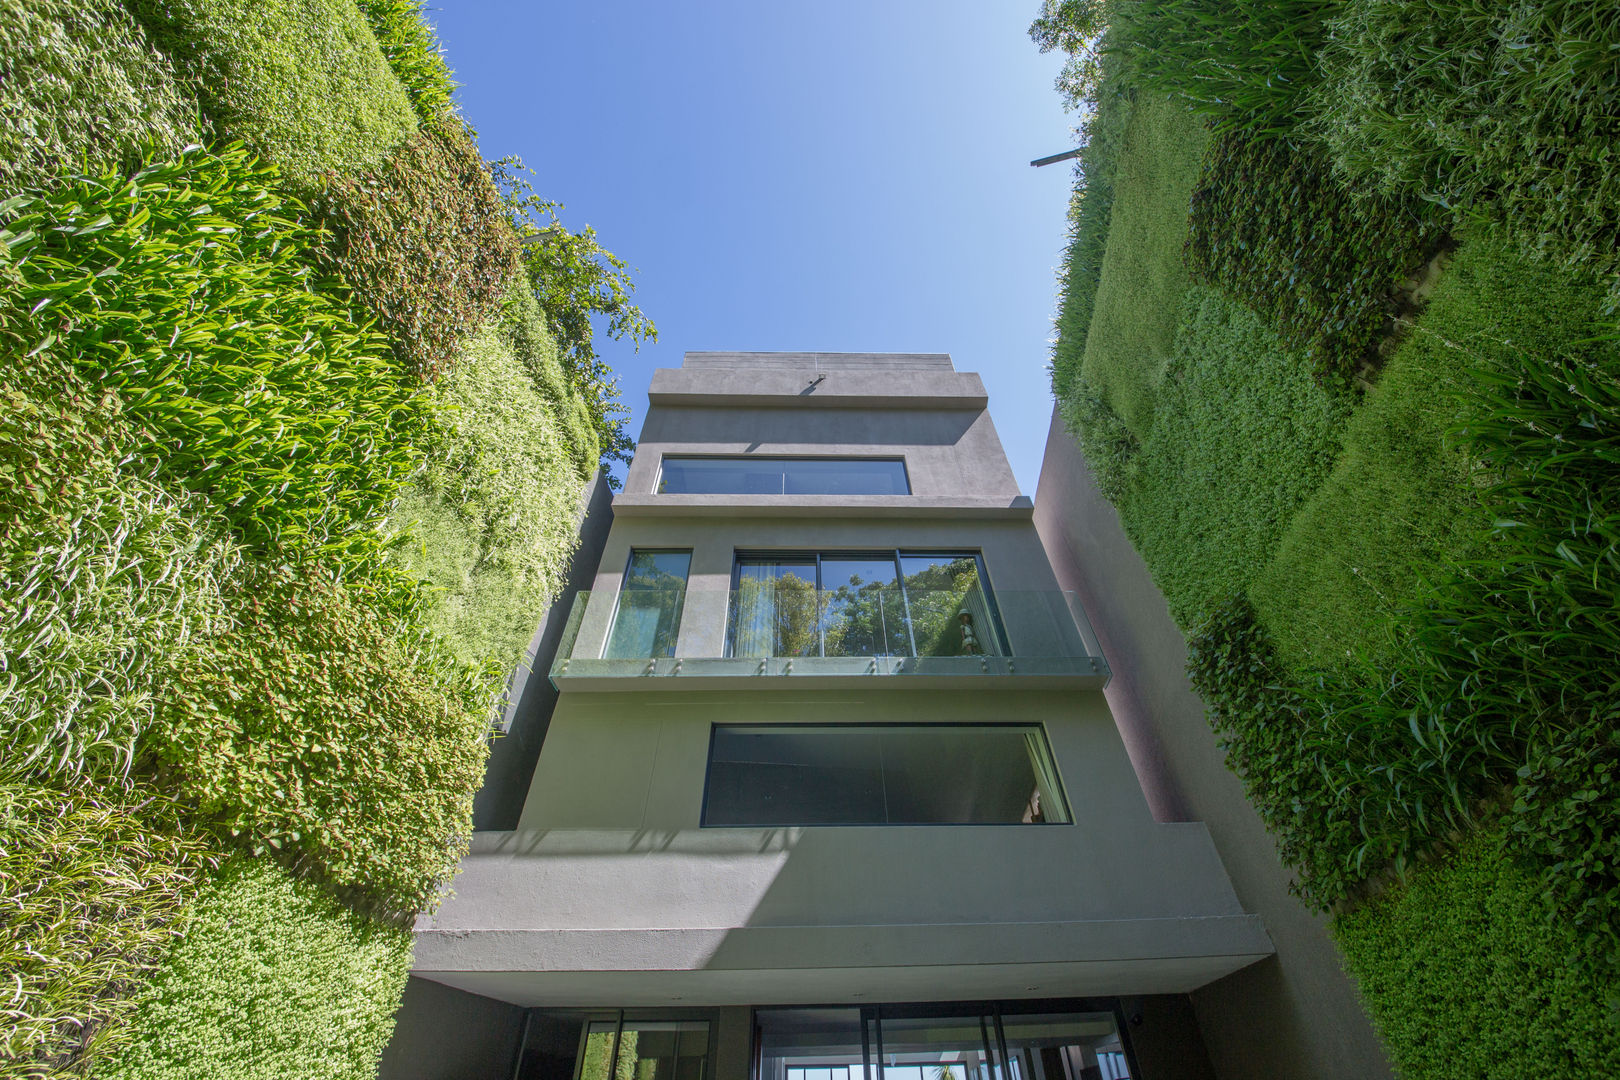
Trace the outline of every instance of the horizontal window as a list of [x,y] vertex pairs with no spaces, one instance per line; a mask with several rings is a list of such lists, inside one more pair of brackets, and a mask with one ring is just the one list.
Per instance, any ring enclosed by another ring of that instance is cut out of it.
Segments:
[[728,631],[729,655],[740,657],[851,656],[921,656],[1004,655],[997,617],[976,553],[920,553],[891,550],[870,552],[737,554]]
[[775,458],[773,457],[664,457],[657,492],[665,494],[810,495],[909,495],[910,487],[902,459]]
[[717,725],[713,728],[702,824],[706,826],[875,825],[1060,823],[1070,821],[1044,733],[1040,725],[886,724],[839,724],[835,725]]

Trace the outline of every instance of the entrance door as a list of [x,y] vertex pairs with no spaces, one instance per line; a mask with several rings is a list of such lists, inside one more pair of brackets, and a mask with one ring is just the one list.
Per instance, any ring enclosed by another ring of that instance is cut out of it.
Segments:
[[869,1006],[864,1008],[799,1008],[756,1010],[760,1054],[757,1080],[1130,1080],[1132,1073],[1114,1010],[1060,1009],[1028,1012],[1029,1002]]

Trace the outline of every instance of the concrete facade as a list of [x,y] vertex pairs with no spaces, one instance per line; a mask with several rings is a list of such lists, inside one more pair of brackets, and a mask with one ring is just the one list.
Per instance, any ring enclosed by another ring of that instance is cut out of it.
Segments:
[[[510,1006],[556,1009],[713,1008],[721,1018],[713,1080],[746,1080],[751,1056],[737,1050],[750,1005],[1082,999],[1138,1002],[1134,1021],[1155,1050],[1136,1054],[1145,1077],[1211,1076],[1187,998],[1272,955],[1267,929],[1233,888],[1204,823],[1155,817],[1102,691],[1110,672],[1084,615],[1064,600],[1026,497],[1018,493],[976,375],[956,372],[945,355],[699,354],[655,375],[641,443],[613,512],[588,600],[580,599],[552,670],[556,696],[516,827],[478,832],[448,901],[417,924],[416,976]],[[1045,824],[705,827],[702,820],[714,724],[863,725],[1021,723],[1043,731],[1070,819]],[[874,552],[900,549],[976,553],[1005,630],[1007,656],[727,658],[727,628],[737,552]],[[909,495],[681,495],[656,491],[664,455],[903,459]],[[601,660],[630,556],[637,548],[692,552],[674,656]]]
[[1373,1080],[1393,1074],[1327,930],[1325,919],[1310,912],[1288,892],[1290,876],[1237,778],[1228,769],[1185,673],[1186,644],[1146,566],[1125,536],[1116,512],[1098,490],[1079,450],[1054,410],[1037,494],[1035,521],[1061,582],[1079,594],[1116,676],[1104,692],[1157,821],[1197,820],[1206,823],[1244,909],[1261,915],[1276,947],[1276,955],[1194,992],[1191,999],[1219,1077],[1262,1076],[1284,1080]]

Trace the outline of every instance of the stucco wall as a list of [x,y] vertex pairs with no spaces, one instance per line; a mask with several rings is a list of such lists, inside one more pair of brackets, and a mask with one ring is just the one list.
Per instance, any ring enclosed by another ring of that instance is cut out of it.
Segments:
[[1320,916],[1309,911],[1288,892],[1289,875],[1236,777],[1227,770],[1199,699],[1185,677],[1186,645],[1147,569],[1126,538],[1113,507],[1101,496],[1077,448],[1054,412],[1036,502],[1036,522],[1062,582],[1081,593],[1115,677],[1105,692],[1152,804],[1162,820],[1194,818],[1206,823],[1244,907],[1261,915],[1277,946],[1277,955],[1197,992],[1192,1000],[1219,1076],[1311,1080],[1374,1080],[1391,1075],[1387,1061]]

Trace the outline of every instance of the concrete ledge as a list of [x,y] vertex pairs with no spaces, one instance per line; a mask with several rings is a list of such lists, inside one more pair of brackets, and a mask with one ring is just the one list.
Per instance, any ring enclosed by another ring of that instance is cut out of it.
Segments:
[[1094,922],[588,931],[417,931],[414,975],[517,1003],[634,1006],[680,1001],[689,1004],[936,1000],[998,996],[1187,993],[1273,954],[1271,942],[1256,916]]
[[689,517],[826,517],[832,514],[845,518],[922,518],[1032,520],[1033,503],[1028,496],[1018,495],[1010,500],[929,496],[692,495],[616,494],[611,508],[616,517],[684,516]]
[[816,371],[813,366],[773,366],[747,367],[740,364],[734,367],[708,367],[655,370],[649,393],[651,405],[696,406],[875,409],[984,410],[989,399],[979,375],[935,368]]

